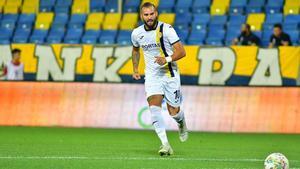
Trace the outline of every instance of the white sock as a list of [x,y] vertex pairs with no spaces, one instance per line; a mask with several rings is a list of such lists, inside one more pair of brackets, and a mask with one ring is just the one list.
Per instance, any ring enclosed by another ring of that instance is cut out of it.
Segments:
[[152,125],[153,125],[156,132],[158,136],[161,141],[162,144],[164,145],[168,144],[168,140],[167,138],[165,126],[164,121],[162,115],[162,109],[160,107],[156,106],[150,106],[151,117],[152,121]]
[[184,116],[184,111],[180,109],[178,113],[175,115],[171,117],[179,124],[183,121],[185,117]]

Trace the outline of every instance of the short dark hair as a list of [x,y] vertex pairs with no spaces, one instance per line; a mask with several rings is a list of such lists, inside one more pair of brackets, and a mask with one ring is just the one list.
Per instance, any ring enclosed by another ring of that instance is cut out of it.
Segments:
[[249,30],[251,30],[251,26],[249,24],[245,24],[246,28]]
[[276,23],[274,26],[274,28],[277,28],[282,29],[282,25],[280,23]]
[[21,50],[17,48],[16,48],[12,50],[12,54],[21,53]]
[[140,6],[140,10],[141,12],[143,8],[155,7],[154,8],[156,11],[156,6],[152,3],[150,2],[146,2],[144,3]]

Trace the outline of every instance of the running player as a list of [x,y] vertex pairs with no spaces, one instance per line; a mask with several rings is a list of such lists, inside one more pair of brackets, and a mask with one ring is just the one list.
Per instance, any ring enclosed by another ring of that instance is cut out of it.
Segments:
[[151,115],[152,123],[157,134],[162,144],[159,150],[160,156],[173,154],[173,151],[168,141],[164,122],[162,116],[162,111],[161,106],[163,98],[166,100],[169,113],[178,124],[179,130],[179,137],[182,142],[187,141],[188,135],[184,113],[181,107],[182,99],[180,87],[180,76],[176,61],[182,58],[186,55],[184,48],[180,41],[180,40],[173,27],[169,24],[158,21],[158,12],[154,4],[147,2],[140,7],[140,16],[144,23],[143,25],[133,30],[131,37],[133,48],[132,54],[133,68],[133,79],[139,80],[141,77],[138,71],[138,68],[140,56],[139,49],[142,48],[144,54],[146,67],[145,70],[145,89]]

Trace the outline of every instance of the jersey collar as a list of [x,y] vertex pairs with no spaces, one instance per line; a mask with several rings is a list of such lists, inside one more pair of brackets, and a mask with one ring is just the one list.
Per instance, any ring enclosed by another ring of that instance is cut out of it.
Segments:
[[157,21],[154,27],[150,29],[147,29],[145,23],[144,26],[145,31],[149,31],[156,30],[156,29],[158,25],[158,21]]

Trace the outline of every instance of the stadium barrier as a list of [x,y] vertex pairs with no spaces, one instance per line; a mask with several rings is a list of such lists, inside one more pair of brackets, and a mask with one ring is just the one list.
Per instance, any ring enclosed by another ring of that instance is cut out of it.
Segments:
[[[150,116],[147,106],[144,90],[144,86],[140,84],[70,83],[42,82],[0,82],[0,125],[49,126],[86,127],[120,128],[143,129],[147,129],[151,127]],[[300,105],[300,87],[213,87],[183,86],[182,91],[184,95],[183,107],[185,111],[189,129],[195,131],[241,132],[261,132],[284,133],[300,133]],[[163,109],[168,129],[177,129],[175,121],[168,114],[164,103]]]
[[[277,49],[266,49],[254,47],[243,47],[239,46],[225,47],[215,47],[185,46],[187,52],[187,56],[178,62],[182,76],[182,83],[192,85],[217,85],[240,86],[296,86],[299,78],[300,51],[300,47],[281,47]],[[69,81],[92,82],[113,82],[134,83],[131,77],[132,70],[131,57],[131,46],[106,46],[54,44],[50,45],[20,44],[12,44],[10,45],[0,45],[0,65],[9,61],[11,57],[11,49],[19,47],[22,51],[22,61],[25,65],[25,80],[32,81]],[[140,72],[144,72],[144,61],[142,56],[140,67]]]

